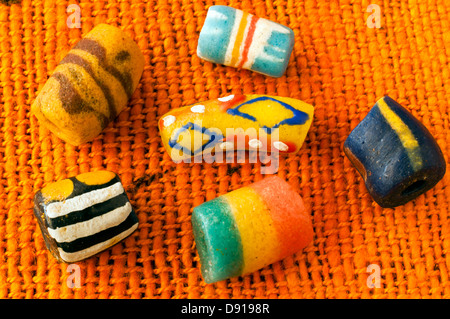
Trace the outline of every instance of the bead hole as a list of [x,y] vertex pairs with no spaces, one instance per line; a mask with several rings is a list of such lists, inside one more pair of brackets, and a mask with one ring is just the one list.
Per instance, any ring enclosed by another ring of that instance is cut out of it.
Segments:
[[416,192],[420,190],[425,187],[426,183],[426,181],[424,180],[418,180],[410,185],[402,191],[401,195],[404,196],[406,196]]

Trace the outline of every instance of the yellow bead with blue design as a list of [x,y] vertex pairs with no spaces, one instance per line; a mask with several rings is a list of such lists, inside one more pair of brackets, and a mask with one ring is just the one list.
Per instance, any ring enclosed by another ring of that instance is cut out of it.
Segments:
[[295,153],[299,151],[306,137],[313,120],[314,106],[297,99],[264,95],[231,95],[172,110],[161,117],[159,121],[159,127],[163,144],[167,151],[175,162],[185,161],[193,157],[201,156],[207,153],[234,150],[246,150],[264,152]]

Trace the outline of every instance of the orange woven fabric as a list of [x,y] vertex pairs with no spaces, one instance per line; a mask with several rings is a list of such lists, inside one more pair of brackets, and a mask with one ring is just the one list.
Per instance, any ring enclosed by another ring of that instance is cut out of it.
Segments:
[[[406,205],[393,209],[382,209],[372,201],[361,178],[341,150],[345,139],[378,99],[387,94],[406,107],[423,122],[437,140],[448,162],[450,151],[450,2],[443,0],[418,1],[283,0],[223,1],[159,0],[81,1],[81,28],[68,28],[66,8],[72,1],[22,0],[20,4],[0,5],[0,298],[450,298],[450,183],[449,172],[433,189]],[[174,164],[163,148],[156,121],[168,110],[196,102],[238,93],[286,96],[300,99],[315,106],[315,118],[305,143],[298,154],[281,158],[278,174],[298,191],[311,213],[315,234],[313,242],[303,251],[249,275],[207,285],[202,280],[190,222],[192,209],[203,202],[263,178],[260,164]],[[42,127],[29,112],[31,104],[59,61],[80,38],[100,22],[121,27],[137,42],[145,56],[146,64],[141,81],[128,106],[98,138],[77,148],[67,144]],[[47,250],[33,213],[33,196],[37,190],[52,182],[82,173],[106,168],[119,174],[140,222],[138,230],[125,240],[106,251],[77,264],[80,268],[80,287],[69,288],[67,265],[56,261]],[[293,53],[285,76],[276,79],[199,60],[196,54],[197,40],[209,5],[225,4],[293,28],[296,39]],[[373,2],[380,6],[381,28],[368,28],[366,8]],[[380,289],[367,285],[369,264],[380,269]]]

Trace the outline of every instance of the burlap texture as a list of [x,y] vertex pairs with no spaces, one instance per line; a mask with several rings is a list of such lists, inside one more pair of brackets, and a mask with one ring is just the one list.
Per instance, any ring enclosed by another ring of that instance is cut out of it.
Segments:
[[[81,2],[81,29],[67,27],[67,1],[23,1],[19,4],[0,6],[0,298],[422,298],[450,298],[450,225],[449,221],[450,181],[449,174],[433,189],[406,205],[393,209],[382,209],[372,201],[361,178],[341,150],[345,139],[378,99],[387,94],[409,109],[429,129],[440,145],[447,161],[450,150],[450,1],[352,1],[302,0],[246,1],[134,0]],[[263,178],[260,164],[174,164],[162,146],[156,123],[169,109],[237,93],[277,95],[298,98],[315,106],[315,119],[304,145],[298,154],[281,158],[278,174],[298,191],[311,213],[315,235],[313,242],[301,252],[244,277],[207,285],[202,280],[190,222],[192,209],[203,202]],[[146,63],[142,79],[128,106],[94,142],[75,147],[67,144],[42,127],[29,112],[31,104],[57,64],[78,40],[100,22],[121,27],[137,42],[145,56]],[[77,264],[81,270],[81,288],[70,288],[68,265],[56,261],[47,250],[33,213],[33,196],[37,190],[52,182],[82,173],[106,168],[119,174],[140,222],[138,231],[111,249]],[[196,56],[197,40],[209,5],[226,4],[283,24],[294,30],[296,41],[286,75],[276,79],[203,61]],[[366,9],[373,2],[381,8],[381,28],[368,28]],[[370,266],[380,270],[380,288],[370,288],[367,283]]]

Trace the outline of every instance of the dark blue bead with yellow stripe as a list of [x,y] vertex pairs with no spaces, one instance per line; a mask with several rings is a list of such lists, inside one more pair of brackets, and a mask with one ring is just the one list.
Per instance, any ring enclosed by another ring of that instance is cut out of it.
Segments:
[[424,125],[417,120],[414,116],[398,103],[386,95],[378,101],[367,115],[349,135],[344,144],[344,152],[362,176],[369,192],[375,201],[382,207],[395,207],[407,203],[435,186],[444,176],[446,167],[443,155],[436,141]]

